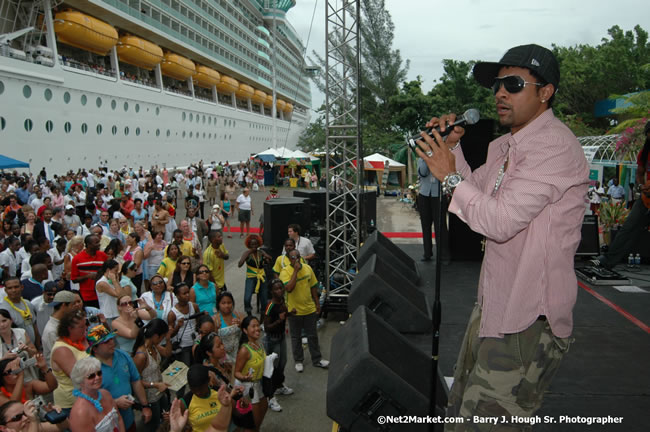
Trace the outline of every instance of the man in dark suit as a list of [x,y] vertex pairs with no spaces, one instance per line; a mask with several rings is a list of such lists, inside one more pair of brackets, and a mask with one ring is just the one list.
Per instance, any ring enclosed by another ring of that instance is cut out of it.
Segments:
[[420,215],[423,237],[423,244],[424,250],[422,261],[430,261],[433,254],[432,233],[431,228],[434,223],[436,246],[436,251],[441,253],[441,258],[445,264],[450,261],[450,257],[448,235],[445,212],[447,207],[443,207],[443,218],[441,226],[438,226],[438,213],[441,204],[445,205],[444,198],[441,200],[439,196],[439,182],[431,173],[425,162],[420,158],[417,159],[417,170],[420,183],[420,187],[418,197],[418,208]]
[[34,227],[33,236],[35,240],[42,238],[47,238],[50,243],[50,247],[54,247],[54,239],[56,235],[52,227],[52,209],[46,208],[43,212],[43,220],[36,223]]

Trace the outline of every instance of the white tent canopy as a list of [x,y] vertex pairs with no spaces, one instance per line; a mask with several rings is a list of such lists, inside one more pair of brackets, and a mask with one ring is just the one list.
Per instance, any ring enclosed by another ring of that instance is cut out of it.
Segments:
[[373,162],[381,162],[385,164],[386,161],[388,161],[390,167],[403,167],[407,166],[403,164],[377,153],[364,157],[364,161]]

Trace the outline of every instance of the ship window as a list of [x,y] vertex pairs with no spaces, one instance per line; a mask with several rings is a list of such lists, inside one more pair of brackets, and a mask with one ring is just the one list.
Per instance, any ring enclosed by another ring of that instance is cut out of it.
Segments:
[[4,84],[1,80],[0,82],[0,95],[3,94],[4,90]]
[[97,135],[101,135],[102,131],[102,129],[103,129],[101,124],[98,124],[96,127],[96,129]]
[[117,101],[113,100],[111,102],[111,107],[114,111],[116,108],[116,102]]
[[87,102],[87,97],[86,95],[82,95],[80,100],[83,107],[84,106],[85,106]]
[[83,123],[81,126],[81,128],[82,134],[86,134],[88,129],[88,127],[86,123]]
[[208,124],[211,125],[212,123],[212,118],[210,117],[208,117]]
[[200,117],[197,113],[196,118],[196,122],[199,123],[200,119]]
[[191,130],[189,133],[189,138],[192,138],[193,137],[193,133]]
[[33,126],[33,121],[30,119],[26,119],[24,123],[25,130],[29,132],[30,131],[32,130]]
[[45,125],[46,129],[47,132],[50,133],[53,131],[53,122],[50,120],[48,120]]
[[116,135],[118,130],[117,131],[117,126],[113,125],[115,126],[112,126],[112,134],[115,135]]
[[202,117],[203,124],[205,124],[206,120],[206,118],[204,114]]
[[140,109],[140,107],[138,103],[137,105],[136,103],[135,108],[136,113],[138,113]]
[[157,129],[156,132],[156,136],[159,137],[160,135],[160,129]]
[[124,128],[124,135],[127,136],[128,136],[129,132],[129,130],[128,126]]
[[124,102],[124,111],[127,112],[128,110],[128,102]]
[[191,112],[189,115],[189,121],[192,122],[193,120],[193,115]]
[[203,137],[205,140],[206,136],[206,134],[204,131],[203,133]]
[[158,107],[156,107],[156,115],[159,115],[160,111],[160,108]]
[[183,112],[182,115],[182,121],[185,121],[186,119],[186,112]]
[[30,98],[32,93],[31,87],[27,85],[26,84],[23,88],[23,94],[26,99]]
[[70,122],[66,122],[64,125],[64,130],[66,133],[70,133],[71,131],[71,124]]
[[4,117],[0,117],[0,130],[4,130],[6,126],[6,121]]
[[212,137],[212,133],[209,133],[208,138],[211,139]]
[[102,104],[102,99],[99,97],[97,97],[96,100],[96,104],[98,108],[100,108]]
[[136,136],[139,136],[141,132],[140,128],[138,126],[136,129]]
[[186,133],[184,130],[182,133],[182,138],[185,138],[186,134]]
[[46,101],[50,101],[52,98],[52,91],[50,89],[46,89],[44,92],[44,96],[46,100]]
[[171,131],[168,129],[166,133],[166,136],[169,137],[170,137]]

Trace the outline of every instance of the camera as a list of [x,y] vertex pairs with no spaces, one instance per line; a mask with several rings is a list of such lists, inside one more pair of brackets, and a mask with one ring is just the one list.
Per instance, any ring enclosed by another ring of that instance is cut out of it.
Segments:
[[26,360],[20,358],[19,363],[19,368],[12,370],[11,373],[16,375],[20,373],[22,371],[26,369],[36,365],[36,359],[32,357]]
[[135,309],[138,309],[139,307],[138,301],[136,300],[134,300],[130,302],[132,307]]
[[11,353],[17,354],[23,351],[26,348],[16,347],[8,351]]
[[139,327],[137,328],[142,328],[146,325],[145,324],[142,319],[138,317],[135,321],[135,324]]
[[86,322],[87,326],[95,325],[100,323],[99,317],[96,315],[92,315],[88,317],[87,316]]
[[57,424],[62,422],[66,420],[69,416],[64,412],[58,412],[55,410],[47,411],[45,410],[46,404],[42,396],[37,396],[31,401],[38,414],[41,421],[45,421],[53,424]]

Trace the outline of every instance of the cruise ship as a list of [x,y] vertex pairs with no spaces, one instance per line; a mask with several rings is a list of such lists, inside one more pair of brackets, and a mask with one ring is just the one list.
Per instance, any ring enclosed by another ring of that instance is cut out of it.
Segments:
[[0,153],[29,163],[32,171],[46,167],[53,173],[105,165],[112,167],[184,166],[197,161],[240,161],[272,146],[294,148],[310,117],[311,95],[304,60],[304,45],[286,17],[286,12],[295,5],[295,0],[0,0]]

